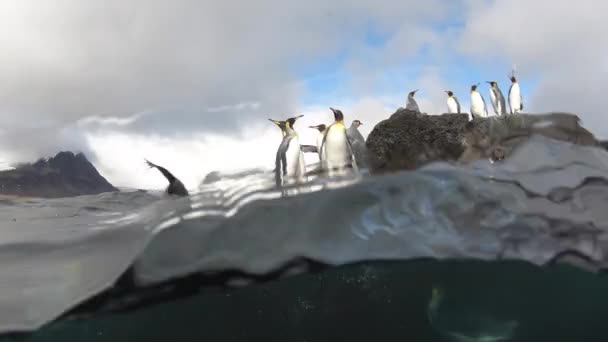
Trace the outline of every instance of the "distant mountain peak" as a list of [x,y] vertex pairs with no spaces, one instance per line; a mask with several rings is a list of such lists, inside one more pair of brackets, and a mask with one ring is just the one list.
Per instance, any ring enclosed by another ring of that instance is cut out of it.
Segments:
[[95,194],[116,191],[118,190],[101,175],[83,153],[76,153],[69,151],[61,151],[53,157],[39,159],[33,163],[18,164],[15,169],[0,171],[0,194],[23,195],[39,197],[65,197]]

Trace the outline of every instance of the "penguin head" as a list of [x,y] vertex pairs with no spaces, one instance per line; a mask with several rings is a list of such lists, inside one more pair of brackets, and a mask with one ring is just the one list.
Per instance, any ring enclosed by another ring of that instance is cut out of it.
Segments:
[[353,120],[352,125],[353,126],[356,128],[357,128],[362,125],[362,122],[359,120]]
[[417,90],[412,91],[407,95],[410,97],[414,97],[415,94],[418,90],[419,92],[419,89],[415,89]]
[[336,122],[340,122],[344,120],[344,116],[342,112],[340,110],[336,109],[330,107],[330,111],[331,109],[334,115],[334,118]]
[[286,121],[286,128],[289,129],[293,129],[295,124],[296,120],[302,117],[303,117],[303,115],[299,115],[299,116],[288,118]]
[[283,121],[271,119],[269,118],[268,120],[272,122],[278,126],[281,130],[284,130],[286,126],[286,121]]
[[491,85],[491,87],[495,87],[497,86],[497,82],[493,81],[487,81],[485,82]]
[[511,76],[510,79],[512,83],[516,83],[517,81],[515,77],[516,76]]
[[309,126],[309,128],[313,128],[318,130],[320,132],[324,132],[326,129],[326,125],[324,124],[319,124],[321,125],[313,126]]
[[478,84],[473,84],[471,87],[471,92],[472,92],[476,91]]
[[448,97],[452,97],[453,96],[453,92],[448,90],[444,91],[447,93]]

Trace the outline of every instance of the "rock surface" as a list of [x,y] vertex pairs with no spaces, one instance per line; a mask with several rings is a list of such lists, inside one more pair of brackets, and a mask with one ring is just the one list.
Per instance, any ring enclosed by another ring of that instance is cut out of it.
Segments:
[[83,154],[75,154],[71,152],[60,152],[54,157],[47,159],[41,159],[32,164],[21,164],[14,169],[0,172],[0,194],[11,195],[50,198],[67,197],[98,194],[106,192],[119,191],[106,180],[87,159]]
[[599,141],[587,130],[581,126],[578,116],[569,113],[523,114],[477,119],[469,122],[468,114],[451,114],[429,115],[400,108],[388,119],[377,124],[369,135],[366,142],[369,152],[370,173],[380,173],[408,169],[414,169],[432,161],[453,161],[468,162],[480,159],[500,160],[506,158],[514,148],[534,134],[539,134],[554,139],[584,145],[600,145]]
[[368,159],[370,171],[375,173],[401,170],[406,169],[414,169],[428,162],[438,160],[457,160],[465,149],[462,142],[464,137],[464,129],[468,122],[468,114],[457,114],[427,115],[401,108],[388,119],[377,124],[368,136],[366,143],[369,153]]

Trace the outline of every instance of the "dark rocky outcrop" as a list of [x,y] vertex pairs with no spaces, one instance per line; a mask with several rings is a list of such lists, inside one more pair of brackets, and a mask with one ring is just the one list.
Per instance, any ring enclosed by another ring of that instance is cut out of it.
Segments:
[[469,122],[467,114],[455,114],[427,115],[400,108],[390,118],[379,123],[370,133],[366,142],[370,155],[370,172],[378,173],[417,168],[431,161],[454,161],[467,162],[479,159],[489,159],[500,160],[506,158],[514,147],[527,140],[531,135],[538,134],[554,139],[585,145],[599,145],[593,134],[581,126],[578,116],[569,113],[523,114],[477,119]]
[[465,149],[462,142],[464,137],[464,129],[468,122],[468,114],[427,115],[401,108],[388,119],[377,124],[368,136],[366,143],[369,153],[368,159],[370,171],[375,172],[386,172],[407,169],[414,169],[428,162],[436,160],[457,160]]
[[106,180],[87,159],[83,154],[75,154],[71,152],[60,152],[54,157],[47,159],[41,159],[32,164],[21,164],[14,169],[0,172],[0,194],[49,198],[67,197],[98,194],[106,192],[119,191]]

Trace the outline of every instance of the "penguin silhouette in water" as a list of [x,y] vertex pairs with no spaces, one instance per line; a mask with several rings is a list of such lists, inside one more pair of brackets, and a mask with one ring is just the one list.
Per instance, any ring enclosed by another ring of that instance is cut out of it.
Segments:
[[173,175],[173,174],[163,167],[153,163],[145,159],[146,164],[151,168],[155,168],[162,173],[165,178],[169,181],[169,185],[166,190],[167,194],[171,195],[180,196],[188,196],[189,194],[182,182]]

